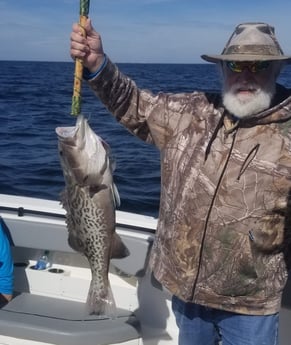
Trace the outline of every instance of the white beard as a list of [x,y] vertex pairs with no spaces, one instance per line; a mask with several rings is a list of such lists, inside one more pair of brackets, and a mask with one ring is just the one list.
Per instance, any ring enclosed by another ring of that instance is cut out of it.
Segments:
[[229,88],[224,87],[223,94],[223,103],[227,110],[231,113],[239,118],[242,118],[256,114],[266,109],[270,106],[273,96],[275,92],[275,84],[273,82],[268,85],[264,86],[264,90],[257,85],[247,85],[251,90],[252,88],[256,90],[254,93],[246,94],[237,94],[234,92],[242,86],[238,84],[233,85]]

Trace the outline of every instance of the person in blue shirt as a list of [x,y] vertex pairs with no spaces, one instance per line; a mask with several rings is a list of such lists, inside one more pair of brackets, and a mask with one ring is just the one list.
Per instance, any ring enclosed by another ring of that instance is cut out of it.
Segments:
[[0,308],[11,300],[13,296],[14,278],[14,268],[12,255],[9,241],[6,234],[3,225],[0,218]]

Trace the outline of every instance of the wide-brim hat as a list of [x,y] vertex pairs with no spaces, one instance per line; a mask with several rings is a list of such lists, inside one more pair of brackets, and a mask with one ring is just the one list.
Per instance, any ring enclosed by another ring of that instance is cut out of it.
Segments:
[[275,31],[273,27],[265,23],[244,23],[238,25],[231,36],[221,54],[222,55],[202,55],[201,58],[209,62],[216,63],[220,61],[284,61],[291,64],[291,56],[285,56],[275,36]]

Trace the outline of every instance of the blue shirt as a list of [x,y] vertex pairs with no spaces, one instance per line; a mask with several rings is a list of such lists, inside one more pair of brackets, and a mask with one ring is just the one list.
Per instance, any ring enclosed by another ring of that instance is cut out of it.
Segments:
[[14,268],[12,255],[9,241],[1,223],[1,218],[0,221],[0,293],[8,294],[12,294],[13,293],[14,281]]

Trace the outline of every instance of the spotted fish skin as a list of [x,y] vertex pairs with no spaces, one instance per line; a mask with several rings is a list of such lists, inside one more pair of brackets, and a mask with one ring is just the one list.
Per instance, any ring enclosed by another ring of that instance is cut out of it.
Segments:
[[68,232],[68,243],[75,250],[85,255],[88,260],[91,269],[92,277],[87,299],[87,304],[90,314],[114,316],[116,308],[108,277],[110,258],[115,257],[121,258],[127,256],[129,252],[115,231],[115,208],[119,201],[118,192],[113,182],[112,173],[113,169],[110,157],[110,148],[100,137],[95,134],[84,117],[79,116],[75,127],[57,127],[56,132],[59,139],[59,151],[61,164],[66,184],[66,187],[62,194],[61,199],[63,206],[66,211],[66,220]]

